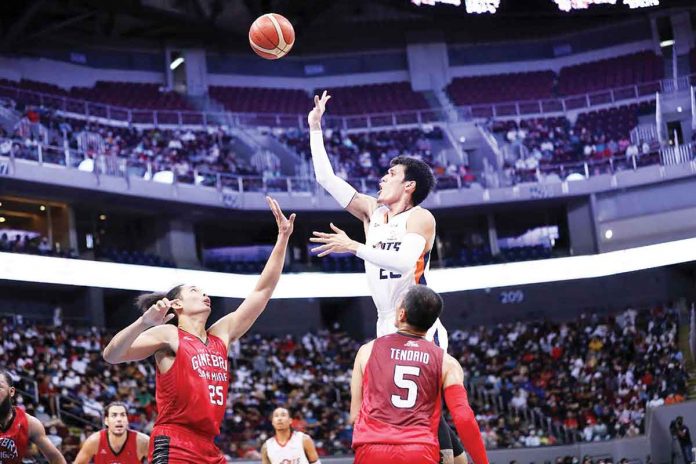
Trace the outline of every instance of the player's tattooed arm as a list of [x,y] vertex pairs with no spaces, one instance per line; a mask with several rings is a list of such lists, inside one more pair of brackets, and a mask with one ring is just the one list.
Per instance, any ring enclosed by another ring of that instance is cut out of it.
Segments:
[[319,457],[314,442],[310,436],[305,434],[303,438],[303,446],[306,457],[310,464],[315,464],[319,462]]
[[30,441],[35,444],[46,459],[51,464],[66,464],[66,460],[52,442],[47,437],[44,427],[39,420],[31,416],[28,417],[29,435]]
[[271,462],[268,456],[267,447],[266,443],[264,442],[263,446],[262,444],[261,452],[262,464],[271,464]]

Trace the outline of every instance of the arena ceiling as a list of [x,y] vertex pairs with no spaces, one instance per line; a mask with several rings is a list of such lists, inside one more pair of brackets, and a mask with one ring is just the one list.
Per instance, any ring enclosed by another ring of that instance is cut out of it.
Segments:
[[284,14],[294,24],[298,39],[295,53],[343,51],[360,48],[384,48],[402,46],[409,35],[438,34],[452,42],[487,42],[499,40],[524,39],[567,33],[647,15],[670,8],[694,8],[694,0],[662,0],[659,8],[632,10],[622,6],[599,6],[571,14],[559,12],[551,0],[502,0],[497,15],[468,15],[463,7],[445,5],[416,7],[408,0],[3,0],[3,14],[0,18],[0,49],[4,52],[23,52],[46,47],[70,47],[75,45],[161,47],[165,44],[181,46],[202,46],[223,51],[247,50],[247,29],[255,17],[268,11]]

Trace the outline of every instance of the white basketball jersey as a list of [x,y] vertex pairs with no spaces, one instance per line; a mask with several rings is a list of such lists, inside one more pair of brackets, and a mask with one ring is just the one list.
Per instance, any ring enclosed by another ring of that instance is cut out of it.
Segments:
[[[383,269],[366,261],[364,261],[369,288],[378,313],[377,330],[377,337],[393,333],[397,330],[395,325],[396,309],[408,289],[417,284],[427,285],[430,261],[430,251],[424,251],[419,258],[415,266],[407,273],[402,275]],[[388,218],[388,207],[380,206],[372,214],[366,235],[366,245],[392,251],[397,252],[403,238],[407,232],[406,228],[408,219],[417,206],[392,217]],[[447,333],[438,319],[426,335],[427,340],[434,342],[446,351],[448,346]]]
[[305,434],[297,431],[293,431],[291,437],[285,445],[280,445],[274,436],[266,441],[266,451],[271,464],[309,464],[304,449],[303,442]]

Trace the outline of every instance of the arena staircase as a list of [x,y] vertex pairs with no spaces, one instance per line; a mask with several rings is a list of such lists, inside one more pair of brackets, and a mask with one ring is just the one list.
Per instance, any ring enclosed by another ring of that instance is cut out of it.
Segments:
[[[264,151],[269,151],[279,158],[281,174],[287,176],[291,176],[295,175],[296,167],[301,161],[299,156],[292,150],[280,143],[270,134],[258,128],[242,127],[230,127],[230,133],[236,138],[234,150],[236,154],[241,154],[248,160],[253,154]],[[203,97],[188,97],[190,103],[199,110],[214,113],[225,113],[227,110],[220,102],[209,96]],[[217,124],[225,125],[229,122],[223,118],[219,118],[223,120],[213,121]]]
[[[696,321],[691,320],[696,317],[693,306],[688,312],[682,314],[678,335],[679,347],[684,356],[684,362],[688,377],[687,384],[687,398],[690,400],[696,400],[696,354],[690,345],[691,337],[696,338]],[[687,316],[690,312],[692,314]]]
[[247,135],[252,139],[254,144],[262,150],[267,150],[279,157],[281,174],[285,176],[293,176],[297,175],[297,168],[302,162],[301,158],[293,149],[288,147],[277,140],[267,129],[255,128],[243,128]]

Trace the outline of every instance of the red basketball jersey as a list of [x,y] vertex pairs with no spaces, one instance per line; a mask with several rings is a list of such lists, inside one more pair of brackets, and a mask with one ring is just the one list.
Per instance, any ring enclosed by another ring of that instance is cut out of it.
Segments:
[[437,432],[441,414],[441,398],[443,350],[433,343],[421,338],[398,333],[377,338],[374,342],[370,356],[365,367],[362,389],[363,398],[361,408],[353,430],[353,447],[369,443],[392,444],[422,444],[439,446]]
[[126,440],[121,450],[117,453],[114,451],[108,439],[108,434],[107,430],[101,430],[100,435],[98,451],[94,457],[94,464],[140,464],[141,461],[138,459],[137,444],[137,432],[128,430]]
[[24,410],[19,408],[14,408],[14,417],[8,428],[4,430],[0,427],[0,463],[5,464],[21,464],[27,450],[29,442],[29,434],[28,419]]
[[156,377],[156,401],[158,409],[158,416],[155,426],[177,425],[185,428],[192,432],[212,438],[219,434],[221,423],[224,415],[229,386],[229,378],[227,350],[223,341],[214,335],[207,334],[207,344],[195,336],[179,329],[179,347],[172,366],[164,375],[157,370]]

